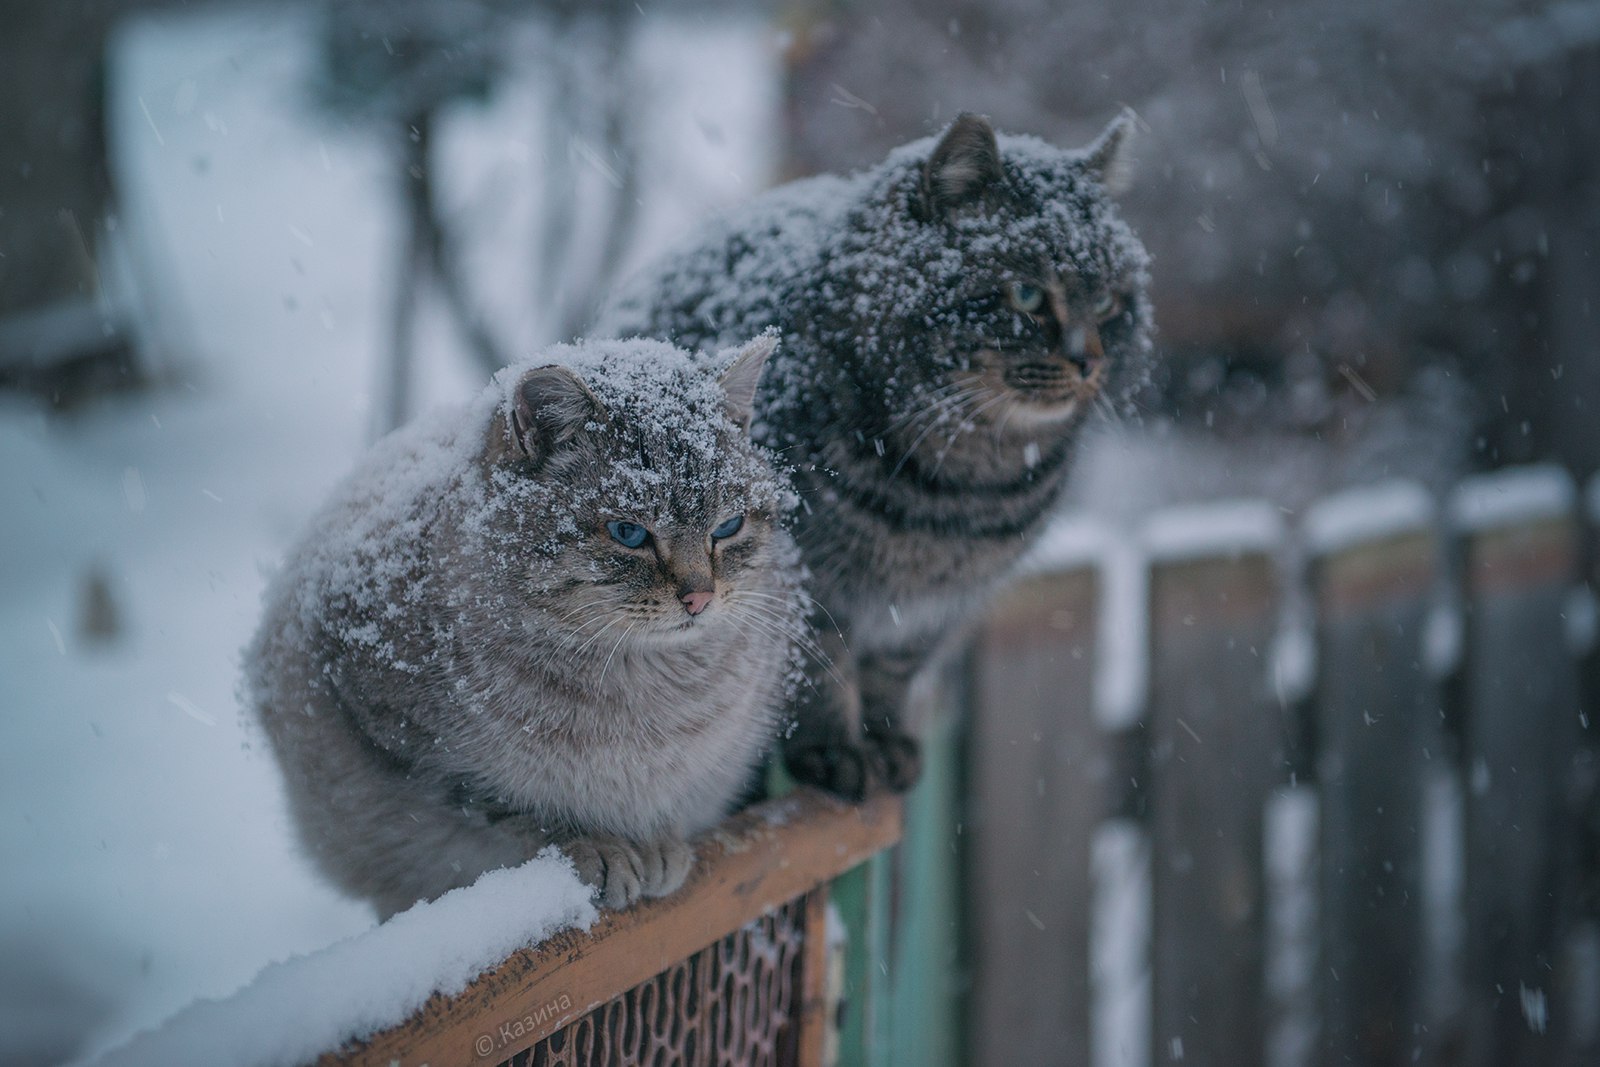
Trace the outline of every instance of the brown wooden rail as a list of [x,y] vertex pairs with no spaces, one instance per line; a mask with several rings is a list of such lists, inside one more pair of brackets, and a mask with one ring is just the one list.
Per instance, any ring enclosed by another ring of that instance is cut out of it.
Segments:
[[318,1063],[410,1067],[414,1065],[481,1064],[487,1067],[513,1059],[542,1040],[770,912],[800,898],[804,926],[798,1006],[798,1063],[818,1063],[823,1040],[827,949],[823,918],[826,882],[900,840],[902,808],[897,797],[878,797],[853,807],[806,788],[757,806],[725,822],[700,845],[698,862],[686,885],[671,897],[604,914],[591,929],[558,934],[537,947],[520,950],[453,996],[435,995],[408,1021],[323,1056]]

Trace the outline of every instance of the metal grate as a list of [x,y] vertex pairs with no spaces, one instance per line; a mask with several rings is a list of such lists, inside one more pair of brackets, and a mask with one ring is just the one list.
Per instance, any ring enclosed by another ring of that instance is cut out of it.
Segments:
[[604,1004],[500,1064],[499,1067],[696,1067],[703,1064],[731,1067],[783,1067],[797,1062],[805,915],[803,896],[775,909],[705,949]]

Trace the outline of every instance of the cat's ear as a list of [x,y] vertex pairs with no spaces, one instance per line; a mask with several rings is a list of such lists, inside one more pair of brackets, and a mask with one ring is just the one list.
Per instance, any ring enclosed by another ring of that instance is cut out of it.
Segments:
[[589,424],[603,420],[604,410],[599,401],[573,372],[561,366],[551,365],[527,371],[516,384],[511,404],[509,432],[516,450],[535,463],[540,463],[569,442]]
[[1133,166],[1132,147],[1138,123],[1137,116],[1131,108],[1125,107],[1090,144],[1082,150],[1084,166],[1090,176],[1108,192],[1117,195],[1127,191],[1132,186]]
[[769,357],[777,348],[779,341],[778,333],[769,330],[750,341],[739,350],[732,363],[721,375],[719,383],[725,395],[728,415],[741,429],[748,430],[753,416],[755,398],[760,379]]
[[925,216],[931,219],[971,201],[1003,177],[999,150],[994,130],[987,119],[970,113],[961,113],[942,136],[923,167],[921,194]]

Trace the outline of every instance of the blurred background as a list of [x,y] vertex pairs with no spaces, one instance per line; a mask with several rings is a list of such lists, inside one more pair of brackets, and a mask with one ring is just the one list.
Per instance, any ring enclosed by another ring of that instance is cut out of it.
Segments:
[[[1066,146],[1088,141],[1124,103],[1140,113],[1139,170],[1125,213],[1153,252],[1159,345],[1152,377],[1118,422],[1094,427],[1071,493],[1071,512],[1122,527],[1176,505],[1245,497],[1292,519],[1332,493],[1399,478],[1446,502],[1463,478],[1533,462],[1565,484],[1567,513],[1600,463],[1600,362],[1594,350],[1600,259],[1600,7],[1590,0],[1232,2],[731,2],[7,0],[0,16],[0,641],[0,1063],[46,1063],[107,1046],[198,997],[229,993],[265,963],[363,929],[371,917],[320,884],[295,854],[271,761],[237,709],[238,652],[254,628],[263,578],[330,487],[372,439],[423,408],[469,396],[509,358],[581,333],[609,284],[703,220],[787,178],[864,166],[968,109]],[[1099,1063],[1157,1060],[1148,1015],[1110,1006]],[[1593,532],[1576,519],[1557,609],[1583,618]],[[1562,818],[1594,822],[1592,760],[1559,771]],[[970,1008],[969,949],[951,949],[949,996]],[[1274,1062],[1311,1062],[1304,1013]],[[1146,970],[1126,964],[1118,1001],[1150,996]],[[1573,627],[1573,659],[1593,690],[1593,642]],[[1317,747],[1307,740],[1277,761],[1314,775]],[[1566,856],[1594,843],[1563,828],[1550,846]],[[1561,883],[1583,916],[1596,910],[1591,889]],[[1569,757],[1594,745],[1587,718],[1566,744]],[[1572,973],[1600,975],[1596,940]],[[1034,932],[1038,914],[1022,908],[1007,921]],[[1288,595],[1273,620],[1311,610]]]

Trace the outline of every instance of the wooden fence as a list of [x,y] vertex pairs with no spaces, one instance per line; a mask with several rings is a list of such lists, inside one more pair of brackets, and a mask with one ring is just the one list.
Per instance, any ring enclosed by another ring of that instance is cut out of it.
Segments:
[[1293,516],[1257,501],[1162,512],[1127,532],[1068,522],[1052,533],[925,698],[926,777],[905,801],[879,796],[856,808],[805,790],[737,815],[710,837],[686,888],[512,955],[455,996],[436,996],[410,1020],[327,1053],[323,1063],[499,1065],[599,1064],[1110,1065],[1590,1065],[1600,1063],[1600,657],[1594,591],[1600,584],[1600,478],[1581,499],[1565,473],[1541,467],[1474,478],[1442,501],[1404,483],[1360,489]]
[[969,704],[958,749],[968,773],[965,818],[965,1059],[978,1064],[1600,1064],[1600,810],[1594,598],[1600,479],[1582,501],[1564,472],[1533,468],[1473,478],[1442,502],[1406,484],[1361,489],[1291,517],[1257,502],[1166,512],[1122,537],[1063,532],[993,612],[968,658]]
[[437,995],[408,1021],[324,1055],[322,1064],[420,1065],[481,1064],[485,1067],[698,1064],[816,1067],[835,1058],[837,989],[830,991],[827,916],[830,880],[899,840],[899,801],[881,796],[856,809],[806,790],[730,818],[700,849],[699,861],[683,891],[606,915],[590,930],[559,934],[539,946],[519,951],[451,997]]

